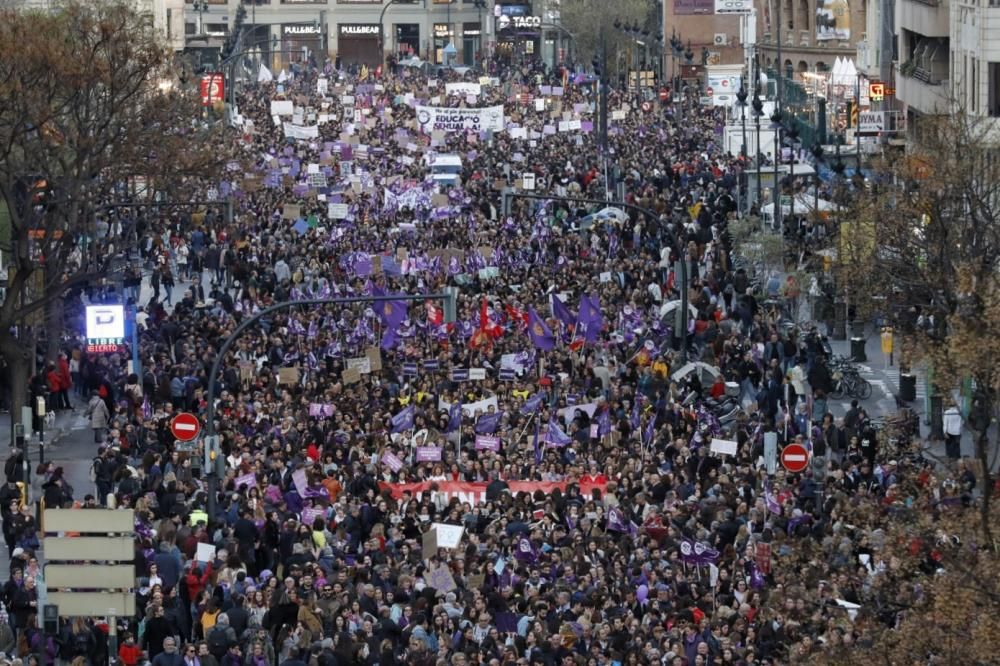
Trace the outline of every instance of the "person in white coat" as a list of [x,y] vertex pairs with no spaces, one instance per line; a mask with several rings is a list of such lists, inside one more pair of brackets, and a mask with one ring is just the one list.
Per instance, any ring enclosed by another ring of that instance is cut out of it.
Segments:
[[951,460],[958,460],[961,455],[960,443],[963,424],[963,418],[956,404],[952,403],[950,407],[944,412],[943,419],[943,429],[945,437],[946,456]]

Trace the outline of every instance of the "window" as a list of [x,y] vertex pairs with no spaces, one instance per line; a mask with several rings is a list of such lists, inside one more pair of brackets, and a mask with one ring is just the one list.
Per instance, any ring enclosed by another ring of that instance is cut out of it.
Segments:
[[988,64],[988,115],[992,117],[1000,117],[1000,63],[992,62]]
[[193,22],[185,22],[185,35],[190,36],[196,35],[198,32],[197,28],[197,24]]
[[205,33],[212,35],[224,35],[228,33],[229,29],[228,24],[224,23],[207,23],[205,27]]

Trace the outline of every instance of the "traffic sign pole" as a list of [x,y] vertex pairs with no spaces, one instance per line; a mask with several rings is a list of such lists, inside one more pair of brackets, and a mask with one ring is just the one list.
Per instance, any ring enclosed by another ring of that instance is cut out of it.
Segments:
[[171,433],[178,441],[187,442],[196,439],[201,429],[201,425],[199,420],[194,414],[183,412],[176,415],[171,422]]
[[803,445],[796,443],[790,443],[782,451],[780,457],[781,463],[785,470],[791,473],[798,473],[804,471],[808,465],[809,459],[809,452]]

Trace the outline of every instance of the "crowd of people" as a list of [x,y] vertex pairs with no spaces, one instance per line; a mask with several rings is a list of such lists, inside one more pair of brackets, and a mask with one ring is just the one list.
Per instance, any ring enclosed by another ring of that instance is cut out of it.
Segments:
[[[125,666],[312,666],[360,664],[650,664],[693,665],[798,663],[829,650],[864,642],[865,596],[887,567],[877,521],[851,522],[861,507],[878,512],[902,500],[902,479],[922,478],[922,492],[940,492],[943,479],[907,459],[892,459],[859,404],[835,420],[825,399],[824,351],[768,307],[733,265],[726,227],[736,216],[742,161],[721,148],[721,110],[658,104],[612,90],[608,169],[601,154],[594,84],[585,77],[526,65],[486,73],[400,69],[379,79],[312,67],[238,91],[232,155],[211,194],[235,200],[232,220],[217,212],[132,215],[153,298],[139,304],[140,369],[127,373],[129,354],[89,355],[68,348],[68,361],[50,369],[47,389],[60,399],[73,386],[83,394],[98,448],[83,504],[135,510],[138,615],[121,630],[118,657]],[[40,632],[34,604],[41,579],[16,487],[19,466],[12,465],[2,496],[4,534],[15,565],[2,595],[11,622],[0,622],[0,651],[34,656],[38,663],[106,663],[108,627],[74,619],[55,637]],[[405,295],[428,298],[289,307],[246,327],[222,364],[214,412],[225,474],[211,503],[201,443],[175,442],[169,422],[180,411],[206,418],[210,369],[227,335],[269,306],[287,301]],[[504,106],[504,130],[435,130],[422,126],[416,106],[463,108]],[[792,441],[808,445],[813,462],[799,475],[775,466],[774,452]],[[460,181],[435,186],[428,155],[459,155]],[[75,496],[58,468],[45,469],[46,503],[71,504]],[[603,200],[621,183],[628,208],[603,215],[574,198]],[[500,193],[531,180],[546,200],[515,198],[507,211]],[[457,287],[454,318],[439,295]],[[292,102],[292,117],[273,113],[275,102]],[[83,300],[123,297],[113,291],[85,293]],[[958,495],[976,484],[965,469],[964,485],[946,491]],[[685,286],[691,314],[676,317]]]

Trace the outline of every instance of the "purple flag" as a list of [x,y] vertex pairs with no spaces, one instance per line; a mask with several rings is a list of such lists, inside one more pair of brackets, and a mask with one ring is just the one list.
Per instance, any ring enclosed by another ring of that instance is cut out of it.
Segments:
[[547,432],[545,436],[545,441],[552,445],[560,447],[570,444],[573,440],[560,426],[554,414],[549,422]]
[[528,537],[522,535],[518,540],[515,553],[515,558],[522,562],[535,563],[538,558],[538,552]]
[[539,438],[540,426],[540,419],[536,421],[536,426],[533,441],[533,446],[535,457],[535,464],[540,466],[543,456]]
[[656,414],[655,411],[647,424],[644,435],[644,440],[647,445],[653,442],[655,437],[656,419]]
[[[389,301],[382,301],[376,304],[375,308],[378,313],[380,318],[387,329],[394,330],[399,328],[403,321],[407,320],[408,314],[408,302],[400,300],[393,300]],[[374,295],[383,295],[382,289],[373,290]]]
[[581,297],[580,308],[577,321],[584,338],[588,342],[594,342],[599,338],[600,333],[604,326],[604,322],[597,296],[585,295]]
[[352,267],[356,276],[361,277],[366,277],[371,275],[373,270],[371,258],[369,255],[363,253],[359,253],[354,256]]
[[481,415],[475,425],[474,429],[476,434],[491,434],[495,433],[499,426],[502,416],[502,412],[496,412]]
[[610,407],[607,407],[600,412],[597,420],[599,428],[599,436],[602,437],[609,435],[612,429],[610,414]]
[[448,433],[455,432],[461,428],[462,418],[462,407],[461,403],[454,403],[449,410],[449,419],[446,431]]
[[415,407],[410,405],[392,417],[392,433],[398,433],[412,429],[414,425]]
[[529,337],[534,345],[538,348],[547,351],[551,351],[555,345],[555,337],[549,327],[539,316],[537,312],[533,308],[529,308],[528,315],[528,325],[527,330]]
[[764,496],[766,506],[769,511],[777,515],[781,515],[782,509],[779,501],[772,491],[769,484],[765,485]]
[[520,413],[523,415],[533,414],[537,412],[542,403],[545,396],[544,392],[537,392],[528,399],[521,408]]
[[715,562],[720,556],[719,552],[700,542],[697,542],[691,539],[683,539],[680,545],[680,559],[689,564],[693,564],[699,566]]
[[629,532],[629,526],[626,522],[625,516],[621,509],[617,507],[610,507],[607,516],[607,529],[610,531],[615,531],[623,533]]
[[554,294],[551,296],[552,300],[552,315],[557,318],[566,326],[573,326],[576,322],[577,318],[559,298]]

